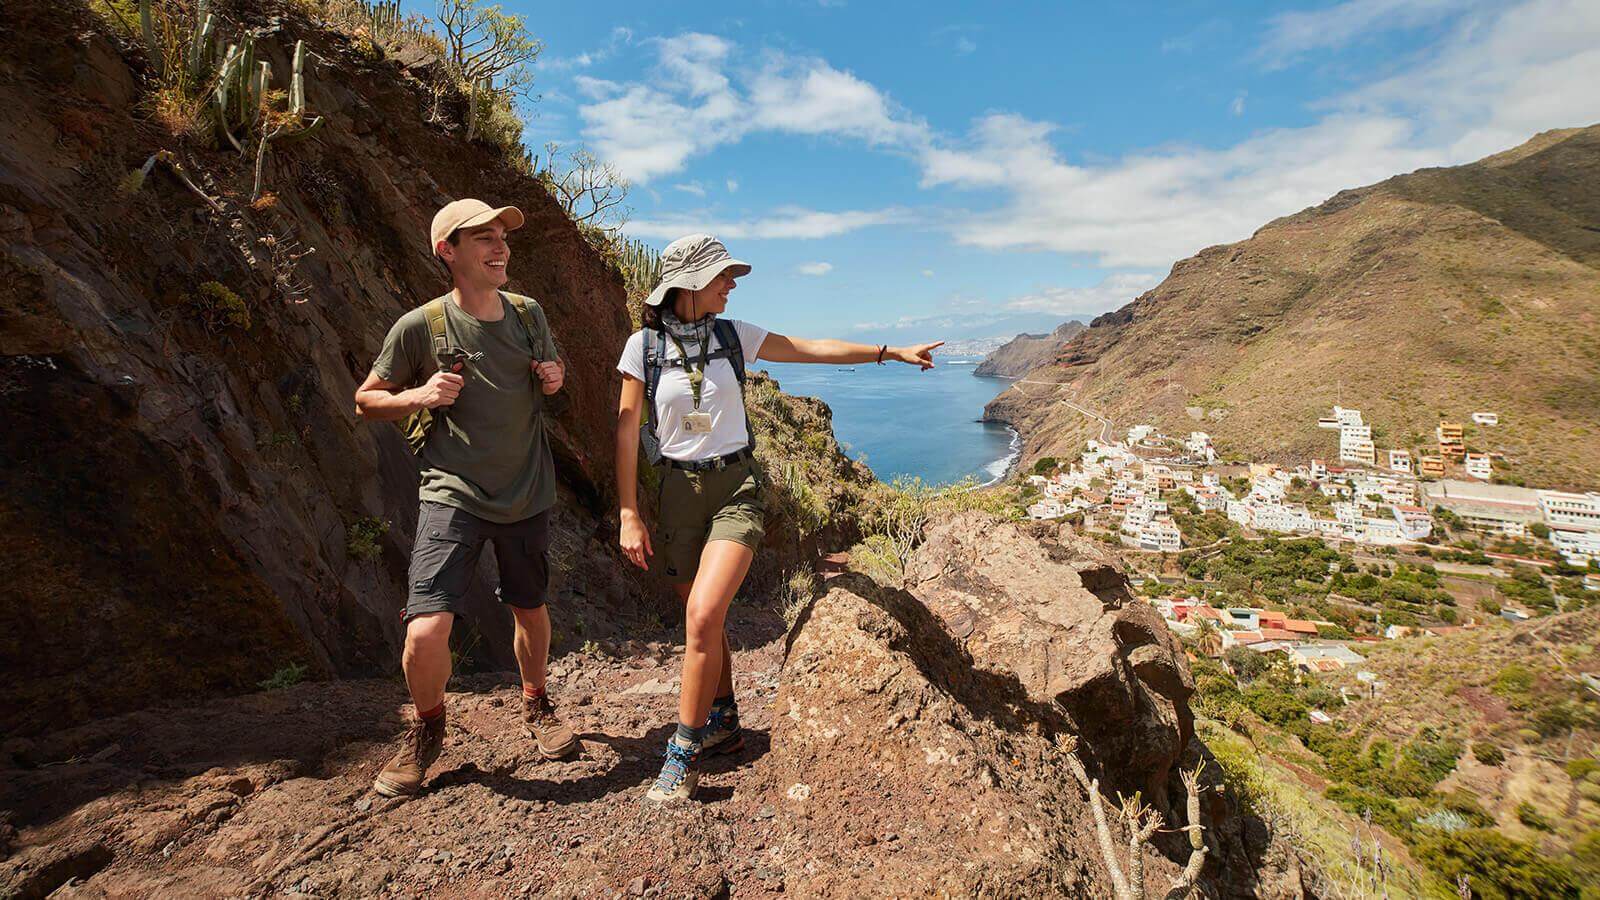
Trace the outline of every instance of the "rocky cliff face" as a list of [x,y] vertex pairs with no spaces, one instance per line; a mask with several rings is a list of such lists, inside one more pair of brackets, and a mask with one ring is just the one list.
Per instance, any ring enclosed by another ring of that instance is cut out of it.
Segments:
[[[748,736],[745,753],[709,764],[698,803],[659,811],[638,805],[673,719],[677,686],[670,631],[641,636],[650,641],[570,654],[556,662],[557,695],[582,738],[584,754],[570,761],[539,762],[510,720],[517,687],[492,675],[462,679],[450,696],[452,731],[427,792],[409,803],[374,799],[366,789],[388,751],[382,741],[398,731],[402,689],[391,682],[333,682],[214,702],[181,715],[143,711],[17,745],[0,770],[0,805],[12,810],[11,857],[0,865],[0,884],[9,892],[38,897],[74,876],[76,896],[246,894],[287,889],[303,893],[594,896],[617,890],[652,896],[1111,896],[1109,871],[1091,824],[1090,804],[1138,789],[1171,827],[1188,823],[1176,774],[1207,758],[1190,730],[1190,681],[1183,653],[1148,606],[1131,599],[1125,577],[1100,551],[1040,527],[999,524],[969,513],[936,527],[909,567],[907,589],[887,587],[852,572],[831,580],[788,630],[771,612],[736,604],[732,620],[735,668]],[[1211,766],[1204,776],[1200,815],[1208,851],[1199,886],[1206,896],[1303,897],[1292,855],[1255,820],[1241,815]],[[1162,894],[1190,855],[1181,833],[1163,833],[1142,852],[1147,884]],[[1088,798],[1070,776],[1062,749],[1069,734],[1105,796]],[[1118,866],[1127,872],[1126,835],[1114,824]]]
[[[621,281],[537,182],[509,168],[496,148],[463,140],[458,120],[429,121],[428,68],[408,69],[306,19],[301,6],[268,2],[212,3],[229,34],[256,28],[258,54],[283,73],[295,39],[307,42],[307,106],[327,123],[313,138],[275,151],[266,162],[267,202],[249,205],[254,161],[167,129],[151,115],[152,78],[140,47],[77,5],[24,0],[0,9],[0,409],[7,477],[0,481],[0,522],[11,534],[10,573],[0,588],[0,669],[11,690],[0,730],[27,734],[146,704],[243,690],[295,663],[317,676],[394,672],[415,506],[416,464],[393,426],[358,422],[350,400],[393,320],[448,288],[425,238],[432,213],[451,198],[472,195],[521,206],[528,225],[511,236],[513,289],[541,301],[568,365],[569,409],[548,420],[561,486],[552,553],[558,647],[623,634],[635,617],[672,616],[665,590],[633,579],[612,547],[612,438],[618,382],[614,359],[630,329]],[[825,540],[850,541],[847,487],[871,479],[837,453],[825,406],[800,404],[769,389],[759,418],[767,444],[785,446],[784,429],[821,429],[797,475],[808,478],[828,519],[827,536],[790,521],[774,523],[767,568],[781,570]],[[468,665],[511,668],[509,622],[481,576],[459,638]],[[128,177],[158,150],[173,150],[195,189],[159,163],[133,192]]]
[[1024,432],[1025,460],[1071,452],[1099,426],[1056,400],[1065,397],[1114,420],[1119,428],[1150,421],[1172,435],[1199,429],[1213,434],[1220,451],[1259,460],[1300,461],[1338,449],[1315,421],[1335,403],[1362,410],[1380,448],[1428,449],[1439,419],[1469,422],[1472,411],[1497,411],[1501,425],[1468,429],[1471,448],[1497,453],[1496,472],[1538,485],[1589,488],[1600,478],[1600,434],[1590,427],[1600,411],[1600,243],[1600,125],[1541,134],[1522,146],[1465,166],[1420,171],[1339,194],[1318,206],[1267,224],[1247,241],[1210,248],[1177,263],[1163,283],[1115,312],[1099,317],[1033,377],[1065,386],[1008,391],[986,413]]
[[1079,321],[1073,320],[1058,326],[1051,334],[1042,335],[1020,334],[986,356],[975,370],[974,374],[981,376],[1019,377],[1034,369],[1053,361],[1067,342],[1088,327]]

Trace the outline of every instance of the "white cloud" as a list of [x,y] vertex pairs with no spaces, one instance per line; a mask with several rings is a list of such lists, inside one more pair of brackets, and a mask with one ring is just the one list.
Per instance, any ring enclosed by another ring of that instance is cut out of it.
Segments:
[[955,50],[956,54],[962,56],[969,55],[977,50],[977,44],[968,37],[963,36],[956,39]]
[[922,276],[926,278],[930,278],[934,276],[935,272],[931,269],[922,269],[921,272]]
[[691,158],[754,133],[766,132],[847,138],[878,146],[926,142],[928,126],[907,114],[874,86],[821,60],[768,51],[752,69],[734,66],[737,47],[722,37],[698,32],[653,41],[657,54],[656,68],[649,80],[622,84],[581,76],[574,81],[589,102],[579,108],[586,143],[637,183],[682,170]]
[[897,209],[826,212],[794,207],[783,207],[760,219],[719,219],[707,214],[685,214],[658,220],[639,219],[628,222],[624,230],[634,238],[674,239],[685,234],[700,232],[712,233],[725,240],[746,239],[817,239],[837,236],[868,227],[890,224],[901,224],[911,221],[909,214]]
[[691,194],[698,197],[704,197],[706,194],[706,189],[698,182],[694,181],[672,185],[675,190]]
[[1096,285],[1084,287],[1047,287],[1030,294],[1004,301],[1003,307],[1008,310],[1051,313],[1070,318],[1090,317],[1121,306],[1159,283],[1161,277],[1153,273],[1118,273],[1108,276]]
[[1241,91],[1230,104],[1230,112],[1234,117],[1242,116],[1245,111],[1247,92]]
[[826,275],[833,270],[833,264],[826,262],[808,262],[799,265],[796,269],[797,273],[806,276],[818,277]]
[[729,193],[736,193],[739,189],[739,183],[736,179],[730,178],[726,182],[726,186]]
[[1044,250],[1087,255],[1103,266],[1139,268],[1165,266],[1208,245],[1242,239],[1269,220],[1320,202],[1341,189],[1366,184],[1421,167],[1461,163],[1519,143],[1541,129],[1589,124],[1600,118],[1600,92],[1575,90],[1572,85],[1600,83],[1600,4],[1578,0],[1529,0],[1512,8],[1466,15],[1428,58],[1388,79],[1327,102],[1319,119],[1308,126],[1262,131],[1234,145],[1220,148],[1175,147],[1132,153],[1110,163],[1078,164],[1064,158],[1050,141],[1053,125],[999,112],[979,119],[965,143],[954,149],[945,142],[921,155],[923,185],[953,185],[1003,197],[1000,206],[949,219],[959,242],[994,249]]
[[1280,13],[1269,21],[1270,30],[1260,49],[1261,56],[1275,64],[1280,64],[1290,58],[1309,51],[1342,47],[1362,37],[1385,31],[1414,28],[1443,21],[1482,0],[1347,0],[1333,6],[1321,9]]

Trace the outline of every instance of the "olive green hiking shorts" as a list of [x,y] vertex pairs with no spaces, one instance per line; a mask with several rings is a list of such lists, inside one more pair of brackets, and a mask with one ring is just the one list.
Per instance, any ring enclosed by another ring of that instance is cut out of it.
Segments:
[[681,584],[693,581],[704,546],[710,541],[723,540],[733,541],[756,550],[764,537],[765,478],[754,460],[746,459],[722,469],[694,472],[663,465],[659,498],[659,545],[655,547],[654,561],[672,582]]

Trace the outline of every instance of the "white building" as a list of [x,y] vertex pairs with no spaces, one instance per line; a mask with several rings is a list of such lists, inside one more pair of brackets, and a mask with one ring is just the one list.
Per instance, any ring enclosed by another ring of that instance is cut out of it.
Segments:
[[1395,518],[1383,518],[1365,517],[1362,522],[1363,532],[1361,539],[1366,543],[1377,544],[1391,544],[1402,543],[1405,539],[1402,533],[1400,524]]
[[1211,437],[1207,433],[1196,431],[1191,433],[1185,444],[1185,450],[1189,455],[1201,458],[1209,462],[1214,461],[1216,457]]
[[1375,453],[1370,426],[1362,424],[1341,424],[1339,449],[1341,462],[1353,462],[1371,465],[1375,464]]
[[1402,537],[1407,540],[1420,540],[1432,534],[1433,524],[1431,515],[1422,507],[1396,505],[1391,507],[1392,513],[1399,528]]
[[1219,490],[1202,488],[1195,491],[1193,495],[1197,506],[1201,512],[1225,511],[1227,506],[1227,500]]
[[1328,477],[1328,472],[1324,461],[1319,459],[1312,459],[1309,470],[1312,480],[1321,482]]
[[1127,435],[1128,443],[1135,444],[1141,441],[1155,433],[1155,426],[1146,424],[1140,424],[1130,427],[1127,431]]
[[1467,453],[1464,460],[1464,470],[1468,476],[1484,481],[1489,481],[1492,476],[1492,465],[1490,455],[1484,454]]
[[1568,492],[1542,490],[1536,492],[1539,511],[1545,523],[1553,529],[1559,529],[1583,531],[1600,530],[1600,493],[1590,492],[1581,494]]
[[1600,559],[1600,531],[1572,531],[1552,529],[1550,533],[1551,542],[1567,561],[1575,565],[1585,565],[1592,560]]
[[1430,510],[1442,507],[1460,517],[1467,526],[1476,530],[1513,537],[1524,537],[1527,533],[1527,525],[1542,520],[1539,491],[1506,485],[1495,485],[1472,481],[1446,479],[1424,484],[1422,506]]
[[1474,412],[1471,417],[1473,422],[1480,425],[1495,426],[1499,424],[1498,414],[1495,412]]
[[1066,508],[1058,499],[1045,498],[1029,506],[1027,511],[1030,518],[1044,520],[1059,518],[1066,514]]
[[1399,449],[1390,449],[1389,454],[1389,468],[1393,471],[1399,473],[1410,474],[1414,471],[1411,454],[1407,450]]
[[1139,543],[1140,549],[1166,552],[1178,552],[1181,548],[1181,533],[1173,519],[1162,517],[1150,521],[1140,530]]

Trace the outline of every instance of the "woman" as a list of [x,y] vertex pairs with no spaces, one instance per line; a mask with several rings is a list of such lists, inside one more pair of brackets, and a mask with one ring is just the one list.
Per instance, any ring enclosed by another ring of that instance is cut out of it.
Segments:
[[[742,395],[743,364],[757,360],[840,364],[897,361],[932,369],[931,353],[942,341],[902,348],[786,337],[742,321],[718,319],[738,278],[752,271],[711,235],[697,234],[675,240],[662,254],[662,280],[645,302],[644,327],[629,339],[617,367],[623,378],[616,446],[621,549],[633,563],[647,570],[654,557],[686,603],[686,646],[676,734],[669,740],[662,772],[647,796],[657,803],[693,796],[702,755],[735,752],[743,747],[734,697],[730,650],[724,626],[727,609],[746,575],[763,534],[763,479],[756,462]],[[637,464],[641,440],[661,474],[660,519],[655,547],[640,511],[637,495]]]

